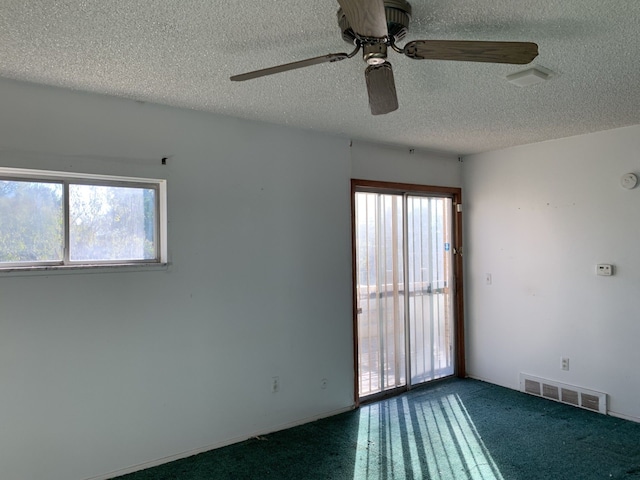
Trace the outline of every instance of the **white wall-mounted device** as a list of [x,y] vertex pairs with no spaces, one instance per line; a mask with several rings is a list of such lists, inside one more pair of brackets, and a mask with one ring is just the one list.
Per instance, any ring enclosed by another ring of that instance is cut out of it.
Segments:
[[597,264],[596,269],[597,275],[602,276],[612,276],[613,274],[613,265],[609,264]]
[[632,189],[636,186],[638,182],[638,178],[636,174],[632,173],[627,173],[621,177],[621,183],[622,187],[628,189]]

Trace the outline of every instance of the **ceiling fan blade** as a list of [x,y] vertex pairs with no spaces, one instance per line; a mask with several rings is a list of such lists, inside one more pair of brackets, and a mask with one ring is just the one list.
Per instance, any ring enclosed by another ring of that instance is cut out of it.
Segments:
[[379,115],[388,113],[398,109],[398,103],[392,67],[390,63],[386,62],[376,65],[369,65],[365,71],[365,75],[369,99],[370,108],[373,115]]
[[380,38],[388,35],[386,16],[384,4],[384,0],[338,0],[339,3],[352,29],[361,37],[376,37]]
[[426,59],[483,62],[515,64],[529,64],[538,54],[538,45],[530,42],[508,42],[474,41],[430,40],[419,40],[410,42],[403,49],[406,56],[415,59]]
[[300,61],[285,64],[273,67],[262,69],[229,77],[231,81],[243,81],[269,75],[323,63],[335,62],[349,58],[349,55],[345,53],[335,53],[322,56],[315,57]]

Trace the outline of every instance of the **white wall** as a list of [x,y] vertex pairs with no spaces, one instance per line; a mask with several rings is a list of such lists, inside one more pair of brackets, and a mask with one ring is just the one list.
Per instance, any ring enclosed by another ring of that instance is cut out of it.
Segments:
[[462,165],[455,156],[434,153],[386,145],[379,145],[354,141],[351,154],[352,168],[352,178],[367,180],[417,184],[435,186],[460,187],[462,182]]
[[[640,292],[640,188],[629,191],[620,186],[620,177],[627,172],[640,173],[640,126],[636,126],[467,157],[463,165],[466,233],[466,306],[468,370],[471,375],[508,387],[517,388],[519,371],[608,393],[611,413],[640,420],[640,365],[638,296]],[[599,277],[594,274],[596,263],[612,263],[617,267],[614,277]],[[570,371],[560,370],[560,356],[570,357]],[[492,286],[485,283],[485,273],[492,273]]]
[[[168,270],[119,273],[86,273],[15,276],[0,273],[0,476],[4,480],[78,480],[118,473],[225,444],[346,409],[353,406],[352,320],[351,315],[350,174],[362,178],[445,185],[460,184],[460,163],[422,154],[407,158],[404,150],[358,143],[351,148],[346,139],[137,102],[0,80],[0,165],[168,179]],[[281,392],[270,393],[271,377],[280,376]],[[319,388],[322,378],[328,378],[328,389]],[[167,167],[160,164],[162,156],[170,156]]]
[[[0,276],[0,478],[8,480],[69,480],[93,477],[175,455],[222,444],[353,406],[349,184],[350,161],[348,140],[129,101],[0,80],[0,165],[167,178],[170,266],[167,271],[23,276]],[[280,376],[281,392],[270,393],[271,377]],[[161,156],[172,155],[166,168],[160,165]],[[328,389],[319,388],[322,378],[328,378]]]

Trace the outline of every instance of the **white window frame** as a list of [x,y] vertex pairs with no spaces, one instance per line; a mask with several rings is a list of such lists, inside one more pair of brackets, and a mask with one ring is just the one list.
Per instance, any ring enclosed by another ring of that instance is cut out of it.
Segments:
[[[166,179],[157,179],[68,172],[26,169],[7,167],[0,167],[0,180],[13,181],[48,182],[61,184],[63,188],[63,244],[64,248],[62,261],[49,261],[0,263],[0,272],[42,271],[96,268],[97,267],[124,267],[167,266],[167,222]],[[155,211],[156,215],[155,236],[156,258],[140,260],[74,261],[70,260],[69,243],[70,239],[69,230],[69,184],[142,188],[148,188],[156,191],[156,202]]]

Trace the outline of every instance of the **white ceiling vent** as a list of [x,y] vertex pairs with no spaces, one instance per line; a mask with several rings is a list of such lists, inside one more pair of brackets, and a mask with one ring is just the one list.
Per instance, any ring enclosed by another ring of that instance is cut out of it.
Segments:
[[538,66],[509,75],[506,77],[509,82],[520,87],[528,86],[543,82],[549,79],[552,72],[544,67]]
[[604,414],[607,414],[607,395],[604,393],[570,385],[521,373],[520,376],[520,391],[552,400],[586,409]]

